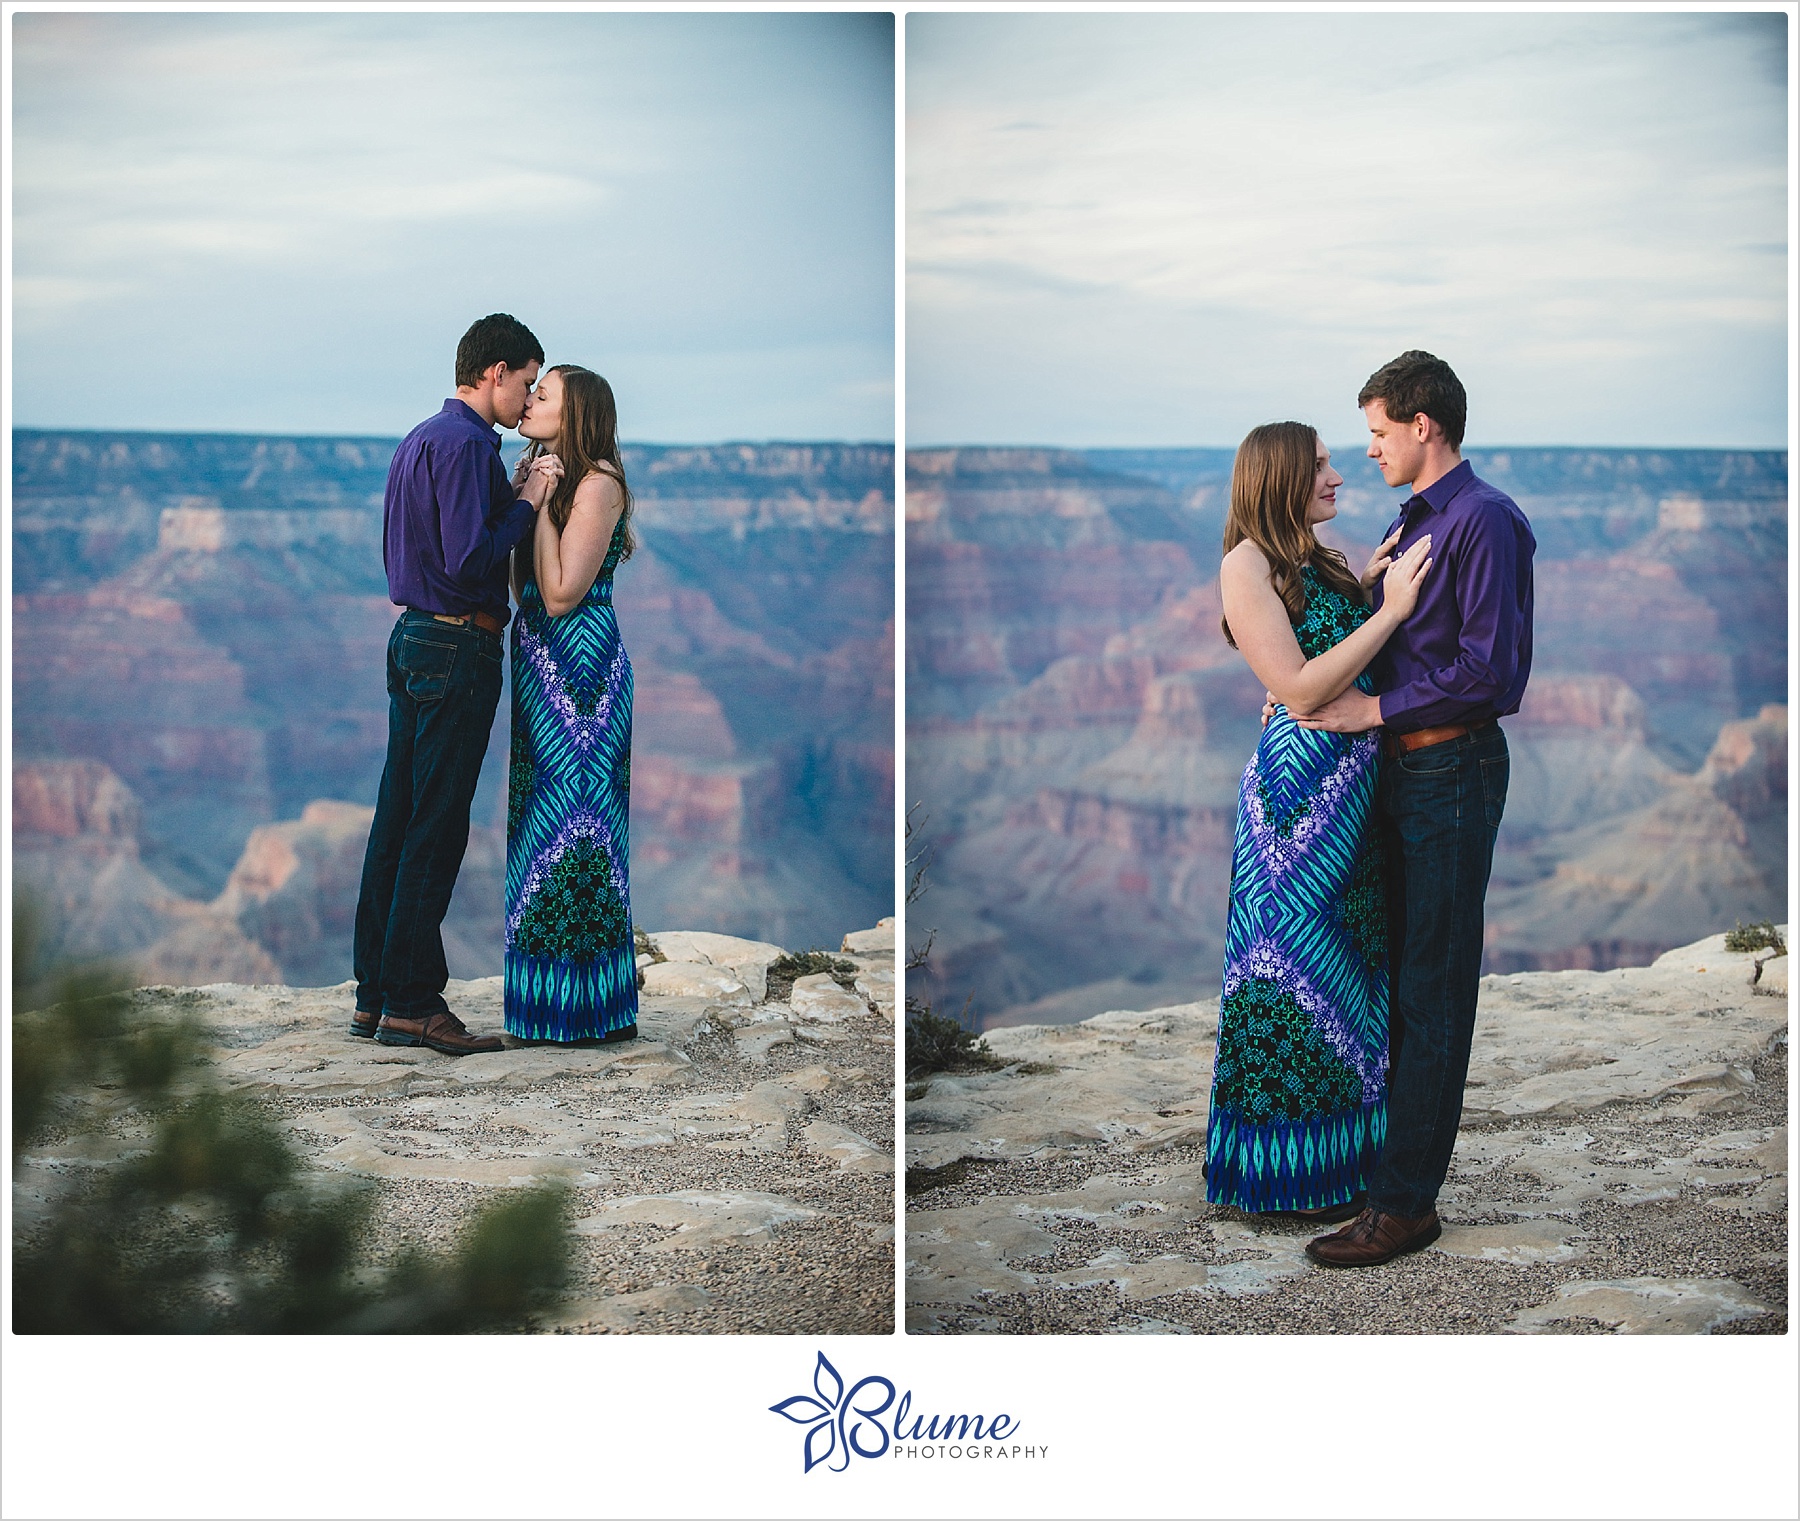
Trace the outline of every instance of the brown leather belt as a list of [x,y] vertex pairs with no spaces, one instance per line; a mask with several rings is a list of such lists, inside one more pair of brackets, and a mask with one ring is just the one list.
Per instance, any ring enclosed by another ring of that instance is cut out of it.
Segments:
[[458,616],[433,613],[429,615],[436,620],[459,626],[467,626],[471,624],[476,628],[495,634],[503,634],[505,623],[481,610],[470,615]]
[[1489,726],[1493,719],[1474,725],[1463,724],[1438,726],[1407,732],[1383,731],[1383,752],[1391,758],[1401,753],[1432,746],[1475,733]]

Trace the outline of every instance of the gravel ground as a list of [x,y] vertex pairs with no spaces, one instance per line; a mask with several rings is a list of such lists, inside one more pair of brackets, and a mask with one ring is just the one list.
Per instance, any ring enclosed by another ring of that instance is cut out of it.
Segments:
[[[818,1107],[799,1121],[787,1121],[787,1149],[776,1153],[720,1152],[695,1139],[668,1145],[589,1146],[567,1158],[605,1176],[604,1184],[575,1189],[573,1214],[579,1219],[620,1197],[726,1189],[778,1195],[821,1214],[781,1225],[760,1238],[714,1242],[700,1250],[650,1250],[677,1232],[654,1225],[627,1225],[577,1239],[569,1306],[563,1318],[530,1329],[600,1334],[622,1331],[697,1334],[885,1334],[894,1328],[893,1181],[891,1174],[846,1172],[801,1145],[796,1132],[808,1121],[827,1118],[886,1148],[894,1134],[891,1025],[873,1015],[842,1042],[827,1046],[778,1046],[761,1065],[739,1060],[729,1040],[690,1046],[691,1080],[677,1088],[629,1091],[623,1082],[572,1078],[493,1095],[491,1118],[459,1133],[477,1145],[507,1139],[506,1110],[512,1104],[552,1101],[574,1118],[617,1113],[623,1100],[637,1116],[655,1117],[673,1103],[710,1095],[727,1097],[821,1064],[822,1052],[850,1084],[812,1095]],[[495,1196],[492,1190],[464,1184],[381,1179],[375,1216],[378,1258],[409,1242],[447,1245],[472,1215]],[[286,1101],[293,1118],[327,1107],[356,1109],[356,1103],[329,1105]],[[407,1129],[426,1128],[409,1116]]]
[[[983,1297],[980,1306],[917,1306],[911,1329],[947,1334],[1312,1333],[1473,1334],[1502,1332],[1522,1311],[1551,1303],[1571,1284],[1637,1279],[1730,1281],[1774,1310],[1727,1321],[1718,1334],[1786,1335],[1788,1269],[1786,1212],[1758,1213],[1741,1204],[1757,1185],[1685,1178],[1673,1199],[1628,1203],[1606,1198],[1544,1215],[1540,1228],[1570,1227],[1574,1254],[1554,1262],[1490,1262],[1433,1249],[1369,1270],[1328,1270],[1292,1256],[1320,1227],[1203,1204],[1197,1145],[1144,1154],[1118,1143],[1027,1160],[957,1165],[912,1184],[908,1212],[941,1211],[999,1199],[1073,1191],[1099,1173],[1151,1188],[1186,1179],[1201,1202],[1179,1229],[1147,1231],[1058,1216],[1049,1227],[1059,1243],[1054,1254],[1021,1262],[1040,1285]],[[1582,1116],[1579,1127],[1594,1139],[1582,1155],[1657,1177],[1660,1157],[1703,1156],[1713,1138],[1787,1123],[1787,1046],[1784,1040],[1755,1065],[1756,1082],[1739,1103],[1696,1116],[1675,1096],[1648,1103],[1617,1102]],[[1447,1225],[1512,1227],[1519,1218],[1498,1205],[1543,1206],[1550,1193],[1536,1178],[1521,1172],[1461,1165],[1465,1153],[1543,1147],[1567,1121],[1465,1126],[1442,1210]],[[1236,1292],[1177,1292],[1131,1299],[1116,1285],[1043,1285],[1051,1274],[1075,1277],[1109,1252],[1113,1263],[1141,1264],[1173,1257],[1209,1265],[1292,1263],[1291,1269]],[[1611,1333],[1615,1325],[1575,1313],[1543,1327],[1557,1334]]]

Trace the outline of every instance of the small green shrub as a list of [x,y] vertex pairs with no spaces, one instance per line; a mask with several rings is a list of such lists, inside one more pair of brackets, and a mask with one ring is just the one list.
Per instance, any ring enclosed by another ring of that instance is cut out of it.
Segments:
[[[965,1001],[961,1018],[952,1019],[936,1013],[928,1000],[908,995],[905,1000],[905,1073],[908,1083],[904,1096],[910,1101],[924,1096],[926,1085],[912,1081],[941,1072],[994,1070],[1006,1065],[975,1030],[969,1012],[973,1000]],[[909,905],[923,898],[927,890],[926,873],[933,855],[930,847],[913,848],[914,835],[922,830],[926,819],[913,820],[921,805],[913,804],[904,820],[909,877],[905,899]],[[928,929],[923,945],[908,948],[906,971],[925,973],[937,931]],[[928,1182],[923,1187],[939,1186]]]
[[1787,950],[1773,921],[1766,920],[1748,925],[1739,923],[1725,935],[1725,950],[1733,952],[1751,952],[1766,949],[1785,955]]
[[801,952],[786,953],[769,965],[767,973],[767,998],[776,1001],[785,1000],[791,993],[794,982],[805,976],[828,973],[844,988],[853,990],[856,977],[860,970],[854,961],[815,947]]
[[994,1070],[1005,1064],[992,1052],[984,1038],[964,1024],[936,1013],[927,1005],[909,1002],[905,1034],[906,1052],[906,1078],[911,1079],[936,1072]]

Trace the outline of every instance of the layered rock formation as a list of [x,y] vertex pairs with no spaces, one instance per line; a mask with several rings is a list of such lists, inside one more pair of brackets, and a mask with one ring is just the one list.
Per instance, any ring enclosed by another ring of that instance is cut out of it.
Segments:
[[1719,935],[1630,970],[1535,973],[1485,977],[1456,1157],[1439,1206],[1446,1230],[1436,1246],[1373,1270],[1335,1271],[1314,1266],[1302,1250],[1318,1229],[1292,1217],[1250,1215],[1204,1202],[1205,1126],[1218,1014],[1216,1001],[1096,1016],[1076,1024],[1018,1026],[990,1034],[1001,1071],[939,1075],[908,1087],[908,1329],[942,1333],[1496,1332],[1785,1333],[1787,1290],[1787,957],[1725,951]]
[[[222,892],[211,906],[269,952],[281,968],[283,981],[298,985],[318,985],[339,979],[344,966],[345,949],[352,940],[361,871],[374,809],[348,803],[323,800],[308,804],[300,818],[254,829]],[[470,865],[478,871],[482,863],[479,849]]]
[[270,952],[243,933],[229,915],[175,893],[142,862],[139,840],[142,814],[137,798],[109,768],[93,761],[16,764],[13,787],[15,895],[30,905],[40,961],[46,965],[81,964],[103,959],[123,963],[136,979],[143,982],[233,979],[249,983],[279,981],[280,969]]
[[1193,584],[1199,577],[1187,542],[1195,526],[1167,493],[1151,483],[1094,469],[1078,454],[1041,450],[946,450],[909,453],[906,513],[908,568],[907,651],[910,718],[965,717],[987,701],[1010,694],[1062,656],[1097,656],[1108,639],[1152,612],[1167,591]]
[[[651,943],[690,985],[722,971],[709,985],[645,989],[636,1041],[581,1050],[516,1045],[498,1054],[453,1058],[421,1048],[389,1048],[348,1034],[353,987],[150,987],[134,995],[142,1006],[198,1015],[219,1039],[218,1070],[229,1085],[270,1101],[316,1166],[371,1180],[377,1190],[375,1254],[386,1257],[404,1245],[445,1245],[492,1191],[559,1176],[575,1190],[576,1282],[566,1306],[541,1329],[580,1332],[884,1334],[893,1328],[893,921],[846,937],[843,957],[857,969],[825,991],[803,977],[783,1001],[766,997],[765,975],[781,948],[704,933],[651,934]],[[61,1156],[53,1138],[22,1163],[15,1185],[16,1208],[27,1220],[69,1173],[108,1160],[89,1151]],[[448,1000],[475,1030],[499,1029],[501,979],[451,982]]]
[[[1787,708],[1770,704],[1754,719],[1727,723],[1699,773],[1667,773],[1645,806],[1609,815],[1596,798],[1587,813],[1566,809],[1562,832],[1541,835],[1524,847],[1556,863],[1549,877],[1490,893],[1487,964],[1496,971],[1562,967],[1600,968],[1645,963],[1664,950],[1673,926],[1731,924],[1764,920],[1785,897]],[[1614,802],[1649,788],[1655,778],[1646,767],[1637,772],[1641,787],[1609,785],[1603,795]],[[1525,753],[1534,758],[1536,776],[1557,779],[1535,747],[1544,742],[1534,733]],[[1627,742],[1610,752],[1614,762],[1641,767]],[[1606,775],[1608,784],[1622,780],[1615,769]]]
[[[962,450],[919,451],[908,459],[908,793],[923,819],[932,888],[913,921],[938,933],[921,988],[933,1002],[992,1024],[1077,1018],[1158,992],[1177,999],[1218,983],[1238,775],[1255,744],[1262,689],[1220,635],[1216,573],[1231,451]],[[1646,960],[1695,932],[1785,913],[1785,787],[1724,799],[1694,770],[1736,725],[1781,699],[1785,686],[1785,456],[1722,452],[1541,450],[1471,453],[1475,467],[1517,495],[1538,532],[1536,662],[1524,710],[1507,724],[1515,767],[1496,867],[1489,968],[1617,965]],[[1331,535],[1359,565],[1398,507],[1367,459],[1337,451],[1347,480]],[[1571,914],[1571,883],[1603,878],[1605,898]],[[1612,855],[1573,877],[1558,871],[1604,846]],[[1658,864],[1688,884],[1680,896],[1655,888]]]
[[[386,745],[385,643],[394,618],[381,568],[381,497],[393,440],[20,432],[15,435],[15,751],[24,762],[100,761],[140,800],[138,863],[177,898],[209,903],[225,890],[258,827],[300,820],[319,799],[371,806]],[[879,446],[787,445],[627,449],[643,547],[617,576],[619,618],[636,667],[633,902],[645,920],[672,916],[793,943],[828,943],[891,907],[892,667],[891,450]],[[467,977],[497,970],[507,708],[504,698],[476,807],[475,833],[448,931],[453,971]],[[319,904],[277,929],[274,955],[288,981],[334,981],[348,972],[348,937],[336,941],[340,863],[328,870]],[[141,950],[142,936],[125,927],[87,940],[112,955]],[[324,938],[307,950],[297,938],[310,912]],[[230,907],[249,916],[253,889]]]

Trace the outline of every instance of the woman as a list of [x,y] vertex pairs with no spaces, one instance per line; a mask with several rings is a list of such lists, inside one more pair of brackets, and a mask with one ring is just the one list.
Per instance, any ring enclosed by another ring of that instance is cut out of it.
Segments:
[[[1314,711],[1354,683],[1370,691],[1364,667],[1414,607],[1429,564],[1427,539],[1393,562],[1394,538],[1380,546],[1359,583],[1340,554],[1319,545],[1314,526],[1333,517],[1340,477],[1312,427],[1285,421],[1253,429],[1235,458],[1221,572],[1225,638],[1242,653],[1276,705],[1240,785],[1220,1026],[1207,1138],[1208,1200],[1258,1212],[1297,1212],[1326,1222],[1354,1215],[1384,1136],[1388,1005],[1386,911],[1381,862],[1370,818],[1379,756],[1376,732],[1342,735],[1303,728],[1288,713]],[[1383,578],[1382,608],[1371,612],[1368,593]]]
[[504,1029],[525,1042],[577,1043],[629,1039],[636,1035],[637,985],[628,881],[628,803],[633,680],[611,601],[613,571],[633,551],[631,500],[617,446],[615,397],[605,379],[578,365],[557,365],[544,375],[518,428],[532,443],[517,472],[547,471],[555,481],[530,538],[514,553],[514,582],[520,610],[512,625],[512,734],[509,778]]

